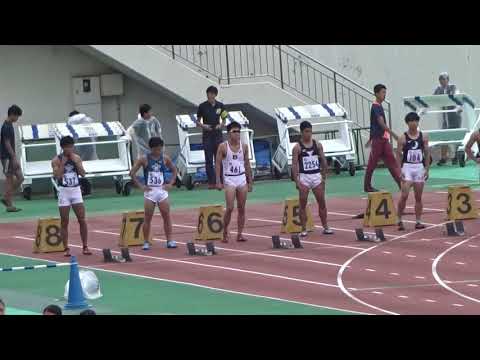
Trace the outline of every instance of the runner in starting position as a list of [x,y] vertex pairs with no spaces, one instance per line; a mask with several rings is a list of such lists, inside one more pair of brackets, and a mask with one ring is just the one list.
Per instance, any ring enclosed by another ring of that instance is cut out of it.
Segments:
[[62,153],[54,158],[52,161],[53,174],[58,184],[58,203],[61,220],[60,236],[63,242],[65,249],[65,256],[70,257],[70,250],[68,246],[68,230],[70,207],[72,207],[78,221],[80,229],[80,234],[83,246],[83,255],[92,255],[87,245],[88,231],[85,216],[85,209],[82,196],[79,179],[79,175],[85,177],[85,171],[80,156],[74,153],[74,138],[67,136],[60,139],[60,145],[62,149]]
[[405,230],[402,217],[411,188],[413,184],[415,199],[415,206],[416,222],[415,229],[422,229],[426,226],[420,222],[423,208],[422,195],[425,181],[429,178],[429,171],[430,161],[425,161],[425,159],[430,159],[428,140],[428,135],[418,131],[419,115],[414,112],[410,112],[405,116],[405,121],[408,125],[408,131],[403,134],[398,140],[397,155],[397,160],[402,168],[401,177],[402,175],[401,196],[398,205],[398,226],[401,231]]
[[307,236],[306,226],[307,220],[306,208],[308,201],[308,196],[311,189],[317,201],[319,209],[319,215],[324,229],[323,234],[334,234],[333,230],[329,228],[327,221],[327,211],[325,199],[325,186],[327,166],[327,162],[323,150],[323,146],[312,139],[312,127],[311,123],[307,121],[303,121],[300,125],[301,137],[300,142],[293,147],[292,158],[292,174],[299,192],[300,212],[300,222],[302,225],[302,230],[301,237]]
[[[227,126],[228,140],[219,145],[216,158],[216,185],[218,190],[225,189],[226,209],[224,216],[224,225],[223,242],[229,242],[229,235],[228,228],[234,207],[235,197],[237,200],[237,210],[238,214],[237,225],[237,241],[246,241],[242,234],[245,223],[245,207],[247,196],[247,192],[251,192],[253,186],[252,173],[249,160],[249,152],[247,144],[242,144],[240,140],[240,135],[241,125],[236,122],[232,122]],[[221,182],[221,172],[223,166],[223,185]]]
[[[163,149],[164,141],[159,137],[152,137],[149,141],[150,153],[145,156],[140,157],[135,163],[130,173],[132,180],[136,186],[144,191],[144,211],[145,211],[143,228],[144,240],[143,250],[149,250],[150,246],[151,221],[157,204],[163,219],[165,235],[167,239],[167,248],[177,248],[176,242],[171,239],[172,235],[172,224],[170,214],[170,207],[168,199],[168,192],[172,187],[175,182],[177,173],[176,168],[169,157],[163,153]],[[144,170],[145,185],[142,185],[137,179],[136,174],[142,166]],[[166,184],[164,182],[164,173],[168,167],[172,173],[172,178],[170,182]]]

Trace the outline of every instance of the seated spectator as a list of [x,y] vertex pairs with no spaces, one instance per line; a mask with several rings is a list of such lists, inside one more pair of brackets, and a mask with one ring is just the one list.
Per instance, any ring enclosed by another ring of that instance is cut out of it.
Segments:
[[95,311],[91,309],[86,309],[88,310],[84,310],[78,315],[97,315]]
[[43,315],[62,315],[62,311],[60,307],[56,305],[48,305],[43,311]]

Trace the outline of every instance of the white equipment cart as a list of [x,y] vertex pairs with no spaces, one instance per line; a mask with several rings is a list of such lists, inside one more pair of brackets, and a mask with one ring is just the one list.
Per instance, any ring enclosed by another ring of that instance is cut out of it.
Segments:
[[[189,191],[194,187],[193,179],[198,169],[205,167],[204,149],[198,144],[202,144],[202,131],[196,126],[197,114],[191,114],[189,115],[176,115],[180,150],[177,160],[177,176],[180,182],[186,186]],[[240,135],[242,143],[249,145],[249,158],[253,174],[255,174],[256,164],[253,143],[253,130],[248,128],[249,122],[241,111],[230,112],[226,120],[226,125],[233,121],[237,122],[242,126]],[[226,130],[222,133],[226,134]]]
[[20,164],[25,179],[22,185],[22,190],[24,198],[28,200],[31,199],[33,179],[51,178],[52,174],[51,160],[57,153],[55,138],[55,128],[57,124],[53,123],[51,124],[36,124],[19,126],[19,130],[21,139],[21,149]]
[[275,108],[275,111],[279,136],[279,145],[272,159],[272,163],[274,166],[274,174],[276,178],[280,178],[282,173],[286,171],[291,178],[292,155],[293,147],[299,142],[301,137],[300,128],[300,122],[307,120],[312,124],[313,138],[322,144],[327,160],[335,170],[337,174],[343,169],[348,169],[351,176],[354,176],[356,168],[355,163],[356,157],[354,144],[352,134],[350,127],[351,121],[347,119],[347,112],[339,103],[333,103],[329,104],[319,104],[304,106],[299,106]]
[[[455,156],[457,157],[460,166],[464,168],[466,159],[465,151],[465,147],[471,135],[479,126],[480,117],[476,115],[476,111],[480,110],[475,108],[475,103],[469,95],[465,94],[457,94],[455,95],[439,95],[417,96],[405,97],[403,100],[404,104],[408,111],[413,111],[419,113],[421,117],[419,128],[425,133],[429,135],[429,144],[430,148],[445,145],[451,145],[457,148]],[[441,129],[441,125],[444,120],[449,121],[449,114],[454,113],[461,118],[460,128],[448,129]],[[476,143],[472,148],[474,152],[478,151]]]
[[[65,136],[70,136],[74,138],[76,148],[87,145],[95,145],[98,157],[98,160],[83,161],[84,166],[87,178],[112,176],[114,180],[117,193],[126,196],[130,195],[133,184],[129,175],[131,168],[130,148],[131,144],[129,139],[125,134],[125,130],[120,122],[96,122],[89,124],[82,124],[68,125],[64,123],[56,124],[55,129],[55,135],[57,154],[61,154],[60,139]],[[52,177],[52,182],[56,192],[57,190],[57,185]],[[91,138],[96,138],[96,141],[92,141]]]

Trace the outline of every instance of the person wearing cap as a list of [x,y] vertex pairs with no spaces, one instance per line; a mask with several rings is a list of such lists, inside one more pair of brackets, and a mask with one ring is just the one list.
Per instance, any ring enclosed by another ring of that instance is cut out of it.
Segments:
[[228,113],[225,109],[224,104],[216,100],[216,96],[218,95],[218,90],[215,86],[211,86],[206,89],[207,100],[199,105],[197,112],[197,126],[202,128],[202,138],[205,157],[205,163],[208,180],[208,189],[216,189],[216,176],[214,166],[214,157],[217,153],[219,145],[221,144],[223,139],[222,130],[225,126],[226,120]]
[[[443,114],[442,129],[453,129],[461,127],[461,107],[450,106],[448,107],[444,107],[443,110],[452,110],[457,109],[457,112],[451,112]],[[449,83],[449,74],[446,72],[442,72],[439,76],[439,81],[440,85],[434,90],[434,95],[454,95],[459,93],[459,91],[455,85]],[[441,166],[447,163],[448,157],[449,146],[444,144],[441,148],[441,158],[437,164],[437,165]],[[454,155],[452,159],[452,165],[457,164],[458,160],[456,155]],[[453,152],[456,154],[456,147]]]

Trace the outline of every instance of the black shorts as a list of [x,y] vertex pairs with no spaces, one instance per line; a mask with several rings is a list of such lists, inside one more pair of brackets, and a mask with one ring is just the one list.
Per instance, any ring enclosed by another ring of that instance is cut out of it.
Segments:
[[3,173],[6,175],[13,175],[15,174],[13,166],[13,163],[10,158],[4,158],[6,159],[1,159],[1,161],[3,168]]

